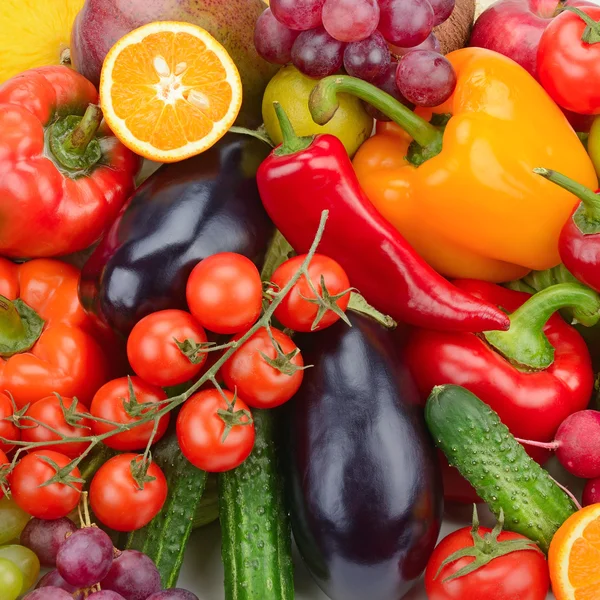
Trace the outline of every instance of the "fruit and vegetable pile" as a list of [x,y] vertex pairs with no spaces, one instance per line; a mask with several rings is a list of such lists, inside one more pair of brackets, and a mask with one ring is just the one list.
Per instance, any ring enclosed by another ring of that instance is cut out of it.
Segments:
[[[295,595],[292,540],[312,577],[331,600],[400,600],[419,584],[428,600],[598,600],[600,596],[600,159],[600,6],[581,0],[498,0],[481,12],[472,0],[270,0],[3,0],[0,4],[0,401],[0,600],[207,600],[200,577],[190,591],[178,584],[187,543],[219,520],[225,600],[292,600]],[[445,506],[451,513],[463,504],[473,521],[439,541]]]

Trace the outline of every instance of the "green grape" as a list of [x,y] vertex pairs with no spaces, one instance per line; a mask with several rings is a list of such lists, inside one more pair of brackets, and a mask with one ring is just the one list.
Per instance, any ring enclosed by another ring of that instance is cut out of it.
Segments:
[[0,544],[5,544],[19,538],[21,533],[31,516],[24,511],[12,500],[4,497],[0,499]]
[[0,600],[16,600],[21,593],[23,586],[23,576],[17,566],[9,560],[0,557]]
[[23,587],[20,593],[24,593],[32,587],[38,579],[40,571],[40,562],[36,554],[30,549],[20,545],[8,545],[0,547],[0,558],[9,560],[17,566],[23,575]]

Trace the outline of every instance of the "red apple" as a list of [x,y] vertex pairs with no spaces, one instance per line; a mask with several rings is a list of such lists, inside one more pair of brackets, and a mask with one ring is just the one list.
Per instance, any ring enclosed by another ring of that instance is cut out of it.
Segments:
[[[550,22],[559,12],[562,5],[558,0],[498,0],[481,14],[475,23],[470,40],[470,46],[487,48],[508,56],[520,64],[537,78],[537,54],[539,42],[543,32]],[[565,3],[575,6],[595,5],[584,0],[571,0]]]

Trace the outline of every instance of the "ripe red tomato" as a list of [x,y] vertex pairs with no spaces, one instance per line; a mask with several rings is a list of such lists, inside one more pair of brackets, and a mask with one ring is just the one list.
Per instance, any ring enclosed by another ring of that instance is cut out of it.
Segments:
[[256,266],[246,257],[233,253],[220,253],[202,260],[193,270],[187,282],[186,296],[190,312],[201,325],[210,331],[221,334],[231,334],[246,330],[259,318],[262,306],[262,282]]
[[[312,326],[318,314],[319,305],[305,299],[312,299],[316,297],[305,276],[302,276],[279,305],[275,311],[274,315],[284,326],[295,331],[306,332],[320,330],[330,326],[339,320],[339,316],[329,309],[313,330]],[[322,296],[321,276],[324,278],[326,288],[330,296],[335,296],[350,288],[349,280],[343,268],[334,260],[324,255],[315,254],[308,268],[310,279],[314,286]],[[299,255],[285,262],[277,269],[270,280],[281,289],[286,285],[298,270],[307,255]],[[339,298],[335,303],[342,311],[346,311],[350,297],[350,291]]]
[[197,344],[208,341],[204,329],[189,313],[179,310],[164,310],[149,315],[138,322],[130,333],[127,344],[127,354],[131,366],[137,375],[150,384],[162,387],[174,386],[188,381],[199,373],[206,359],[206,353],[197,354],[198,362],[193,362],[180,350],[175,341],[184,342],[188,339]]
[[[52,461],[61,469],[69,464],[71,459],[63,454],[49,450],[38,450],[27,455],[19,461],[10,475],[9,480],[10,489],[14,500],[22,510],[35,517],[42,519],[56,519],[67,516],[77,505],[80,499],[82,483],[74,481],[62,483],[58,482],[47,485],[43,485],[53,478],[57,472],[56,468],[44,460],[44,457]],[[80,470],[76,467],[71,470],[69,476],[73,478],[81,478]]]
[[[133,408],[127,406],[130,401],[130,395],[128,378],[124,377],[110,381],[100,388],[92,400],[90,411],[91,415],[116,423],[125,424],[140,420],[141,416],[132,416],[127,412]],[[116,434],[103,440],[104,444],[111,448],[122,451],[141,450],[145,448],[150,438],[153,428],[153,421],[151,420],[128,431]],[[137,403],[151,405],[166,399],[167,396],[163,390],[144,381],[138,377],[130,377]],[[153,443],[161,439],[165,433],[171,416],[167,413],[160,420]],[[100,435],[117,428],[112,425],[94,421],[92,427],[95,435]]]
[[[474,545],[470,527],[465,527],[449,535],[440,542],[432,554],[425,573],[426,590],[429,600],[545,600],[550,584],[548,565],[544,556],[539,550],[520,550],[494,559],[490,562],[471,573],[444,583],[444,579],[449,577],[473,561],[473,557],[463,557],[444,566],[436,577],[443,561],[457,551]],[[501,532],[498,538],[499,542],[526,538],[518,534],[510,532]],[[479,535],[490,533],[490,529],[479,527]]]
[[[297,392],[302,382],[304,370],[300,369],[289,375],[285,374],[266,362],[262,354],[273,360],[277,357],[277,352],[268,334],[267,330],[263,328],[257,331],[251,338],[241,345],[228,361],[221,367],[221,372],[226,385],[232,391],[236,390],[248,405],[254,408],[273,408],[286,402]],[[279,330],[272,329],[273,337],[279,345],[283,354],[289,354],[298,349],[291,338]],[[299,352],[290,362],[293,366],[302,368],[304,364],[302,356]],[[232,339],[238,340],[243,334],[239,334]]]
[[128,532],[142,528],[152,520],[160,511],[167,497],[167,481],[162,471],[155,463],[151,463],[146,475],[154,480],[144,482],[142,490],[132,474],[132,466],[141,464],[142,456],[129,453],[124,453],[109,459],[97,472],[92,481],[90,488],[90,505],[97,518],[103,523],[114,530]]
[[[14,423],[5,419],[13,415],[13,406],[9,396],[6,394],[0,392],[0,438],[17,441],[20,440],[20,430]],[[0,442],[0,449],[4,452],[8,452],[15,446]]]
[[[90,435],[92,423],[89,419],[80,418],[75,426],[67,423],[58,397],[53,395],[42,399],[30,406],[25,416],[45,424],[60,432],[64,436],[71,438],[80,438]],[[22,431],[22,439],[27,442],[35,443],[59,440],[60,436],[42,426],[24,418],[23,423],[25,427]],[[48,446],[47,449],[62,453],[71,458],[75,458],[85,451],[89,443],[85,442],[67,442],[62,444]],[[74,400],[70,398],[62,398],[63,404],[67,410],[72,408],[79,413],[86,413],[85,407],[78,403],[73,407]],[[42,446],[35,450],[46,449]]]
[[[243,411],[250,411],[244,401],[238,397],[233,408],[233,413],[218,390],[212,389],[199,392],[191,397],[183,406],[177,420],[177,436],[182,453],[195,466],[208,472],[222,472],[235,468],[248,457],[253,447],[255,438],[255,428]],[[235,418],[241,423],[233,425],[223,441],[226,425],[218,411],[228,412],[231,418]],[[231,404],[235,395],[224,389],[224,394]]]

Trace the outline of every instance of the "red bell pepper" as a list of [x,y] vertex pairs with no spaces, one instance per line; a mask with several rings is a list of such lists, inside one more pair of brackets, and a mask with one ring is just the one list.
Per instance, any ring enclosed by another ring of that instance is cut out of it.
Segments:
[[275,104],[285,141],[260,166],[257,176],[259,191],[267,213],[285,238],[298,254],[307,252],[313,240],[323,210],[328,209],[330,215],[318,250],[339,262],[347,273],[351,282],[375,308],[397,320],[442,330],[479,331],[508,328],[508,320],[505,314],[487,301],[478,299],[452,285],[432,269],[374,207],[361,189],[344,147],[336,137],[329,135],[300,138],[296,137],[289,121],[280,106]]
[[0,255],[12,257],[43,257],[68,254],[88,247],[100,237],[111,223],[134,187],[134,178],[141,160],[117,140],[102,120],[102,113],[97,105],[98,95],[94,86],[81,75],[64,66],[50,66],[27,71],[5,82],[0,88],[0,235]]
[[0,257],[0,390],[10,393],[19,408],[56,393],[66,397],[76,397],[87,406],[95,393],[112,375],[99,333],[79,302],[78,295],[79,270],[58,260],[37,259],[18,265]]
[[[600,296],[581,284],[569,283],[555,285],[533,296],[486,282],[459,279],[454,285],[510,311],[511,328],[506,332],[489,332],[484,339],[474,334],[438,332],[426,329],[413,329],[407,343],[406,359],[424,402],[434,386],[442,384],[455,384],[464,386],[492,407],[516,438],[547,442],[551,440],[562,421],[572,413],[587,407],[592,393],[594,377],[589,352],[582,337],[555,312],[565,306],[574,307],[577,320],[589,326],[597,322],[600,314]],[[527,448],[534,458],[545,458],[545,452],[535,448]]]
[[541,168],[537,168],[536,172],[558,185],[571,192],[581,201],[562,229],[559,239],[559,251],[562,262],[569,272],[579,280],[600,293],[600,196],[596,193],[582,185],[557,172]]

